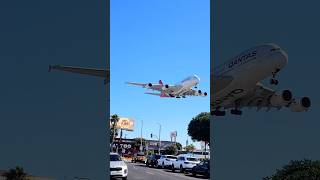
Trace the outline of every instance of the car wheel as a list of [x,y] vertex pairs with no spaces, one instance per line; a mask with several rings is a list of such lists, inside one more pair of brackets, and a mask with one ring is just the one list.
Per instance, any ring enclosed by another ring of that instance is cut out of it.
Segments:
[[127,180],[127,177],[123,177],[122,180]]
[[206,171],[205,176],[206,178],[210,178],[210,172],[208,171]]
[[174,165],[171,166],[172,172],[176,172],[175,171]]
[[183,173],[184,171],[183,167],[182,166],[181,164],[180,167],[180,173]]
[[148,160],[146,163],[147,168],[149,165]]
[[163,161],[162,165],[162,169],[164,169],[165,168],[164,163]]
[[193,169],[192,174],[195,178],[196,177],[196,173]]

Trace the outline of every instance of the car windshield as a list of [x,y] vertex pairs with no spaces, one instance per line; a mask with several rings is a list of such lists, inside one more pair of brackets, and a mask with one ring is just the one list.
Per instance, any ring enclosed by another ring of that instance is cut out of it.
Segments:
[[121,157],[119,155],[115,154],[111,154],[110,157],[110,161],[121,161]]
[[198,161],[198,159],[196,158],[187,158],[188,161]]
[[177,159],[177,157],[173,156],[167,156],[167,158],[172,159]]

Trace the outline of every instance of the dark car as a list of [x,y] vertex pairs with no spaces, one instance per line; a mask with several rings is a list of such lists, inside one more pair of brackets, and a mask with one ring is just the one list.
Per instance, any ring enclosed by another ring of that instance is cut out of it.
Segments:
[[135,153],[133,157],[132,158],[131,162],[137,163],[135,162],[145,163],[146,162],[146,158],[144,154],[140,153]]
[[199,164],[192,168],[192,175],[195,176],[198,174],[203,175],[208,178],[210,178],[210,161],[208,160],[203,160],[205,161],[201,161]]
[[147,155],[146,166],[149,167],[149,166],[153,167],[157,166],[158,163],[158,159],[160,159],[161,155],[153,154],[148,156]]

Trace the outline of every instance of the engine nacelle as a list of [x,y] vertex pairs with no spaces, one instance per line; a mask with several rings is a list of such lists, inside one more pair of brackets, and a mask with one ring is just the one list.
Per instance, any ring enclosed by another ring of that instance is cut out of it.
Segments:
[[148,87],[152,87],[152,83],[148,83]]
[[196,93],[196,95],[201,96],[207,96],[207,92],[202,92],[201,90],[197,90]]
[[162,85],[162,90],[167,90],[169,87],[169,85],[167,84],[163,86]]
[[311,105],[311,103],[310,99],[308,97],[304,97],[298,100],[299,101],[294,101],[294,102],[290,104],[290,107],[291,111],[295,112],[299,112],[308,110],[308,109]]
[[283,90],[281,94],[277,93],[276,93],[270,98],[270,102],[272,106],[284,106],[288,104],[292,99],[292,95],[291,91],[287,90]]

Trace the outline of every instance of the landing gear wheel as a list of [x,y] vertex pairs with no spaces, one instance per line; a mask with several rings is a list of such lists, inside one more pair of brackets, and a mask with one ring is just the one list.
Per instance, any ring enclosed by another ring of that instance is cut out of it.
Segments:
[[229,112],[232,114],[237,115],[242,115],[242,111],[241,111],[237,109],[233,109]]

